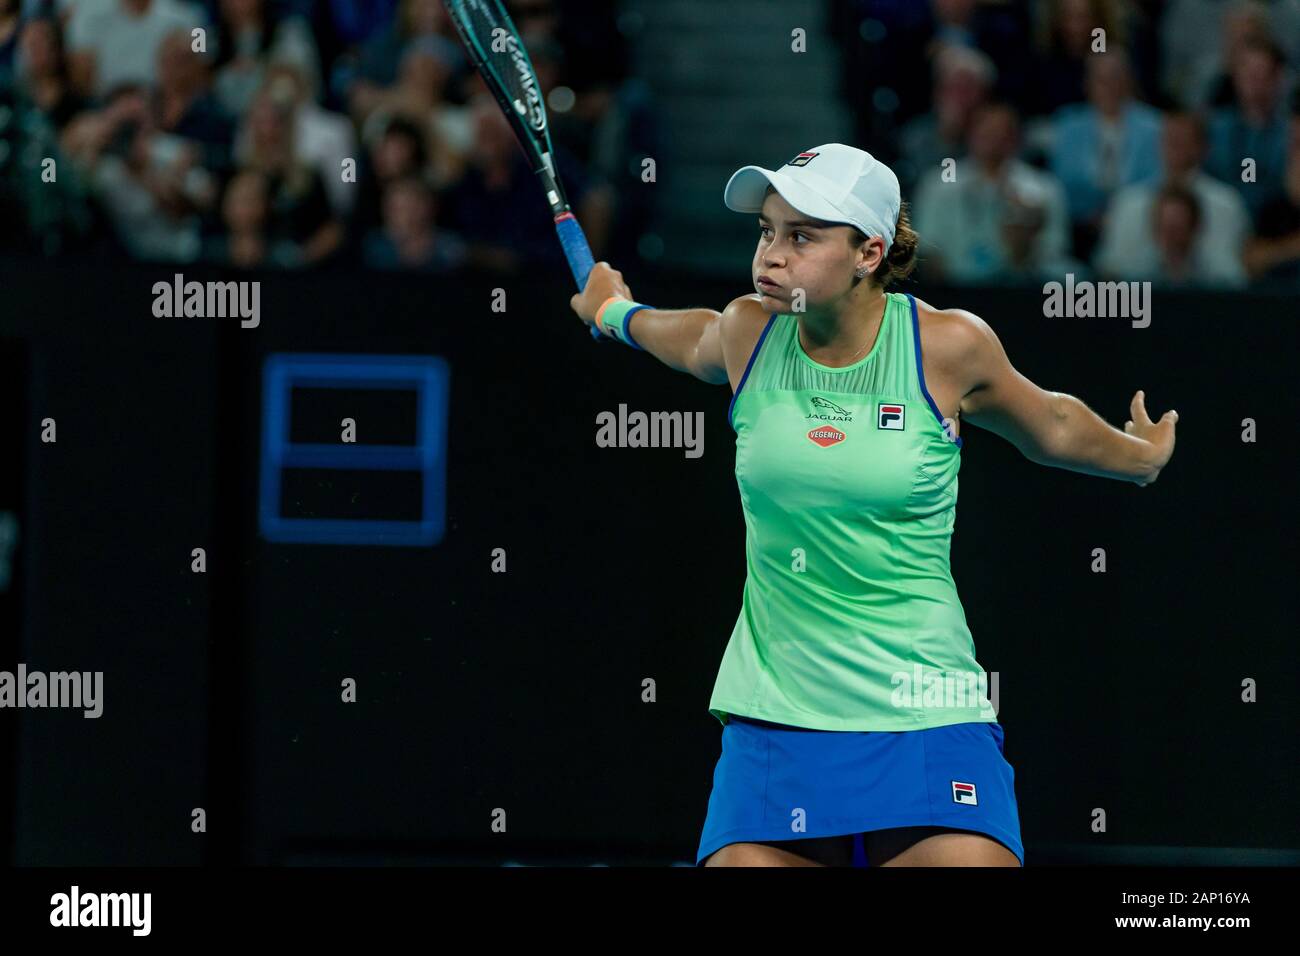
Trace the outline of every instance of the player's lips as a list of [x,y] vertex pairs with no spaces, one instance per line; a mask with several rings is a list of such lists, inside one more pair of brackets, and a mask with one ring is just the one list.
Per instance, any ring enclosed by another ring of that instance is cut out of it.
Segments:
[[780,286],[765,276],[759,276],[756,280],[756,284],[761,288],[768,289],[779,289]]

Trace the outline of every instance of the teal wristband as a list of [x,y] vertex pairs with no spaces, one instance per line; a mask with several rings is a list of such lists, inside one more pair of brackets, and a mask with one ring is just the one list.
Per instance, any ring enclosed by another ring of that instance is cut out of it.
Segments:
[[627,300],[611,302],[605,309],[601,316],[601,324],[606,334],[639,350],[644,350],[632,337],[629,326],[629,320],[634,313],[649,306]]

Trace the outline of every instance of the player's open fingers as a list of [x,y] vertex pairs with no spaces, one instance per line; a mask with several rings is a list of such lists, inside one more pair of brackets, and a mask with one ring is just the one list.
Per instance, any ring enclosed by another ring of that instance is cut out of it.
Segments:
[[1130,411],[1134,421],[1146,425],[1153,424],[1147,414],[1144,403],[1144,391],[1138,390],[1131,401]]

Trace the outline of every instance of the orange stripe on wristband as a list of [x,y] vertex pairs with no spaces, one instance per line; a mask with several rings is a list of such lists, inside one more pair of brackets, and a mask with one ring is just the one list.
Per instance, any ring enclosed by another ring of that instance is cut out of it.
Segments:
[[602,322],[602,316],[608,306],[612,303],[618,301],[627,301],[622,295],[614,295],[604,301],[597,311],[594,321],[598,329],[603,333],[605,332]]

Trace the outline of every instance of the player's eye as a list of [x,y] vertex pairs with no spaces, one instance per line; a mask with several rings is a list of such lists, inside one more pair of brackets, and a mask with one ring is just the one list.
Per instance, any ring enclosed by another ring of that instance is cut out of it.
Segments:
[[[810,237],[806,234],[800,231],[796,231],[791,235],[797,239],[801,238],[806,241],[810,241]],[[761,235],[766,238],[771,229],[769,225],[760,224]]]

